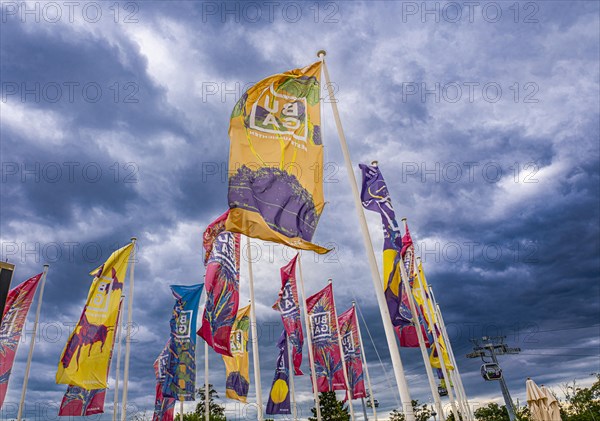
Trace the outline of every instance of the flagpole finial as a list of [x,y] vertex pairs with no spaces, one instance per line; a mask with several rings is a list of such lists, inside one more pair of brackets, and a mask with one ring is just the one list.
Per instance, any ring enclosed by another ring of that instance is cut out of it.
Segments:
[[131,240],[133,242],[137,241],[137,237],[131,237],[130,241]]
[[43,267],[45,268],[49,268],[49,264],[44,264]]
[[379,161],[375,160],[371,162],[371,165],[376,167],[378,166],[378,162]]
[[352,307],[355,307],[356,305],[356,301],[354,300],[352,300]]
[[318,58],[322,58],[326,56],[326,51],[322,49],[317,52],[317,56]]
[[332,278],[328,278],[328,283],[331,284],[332,284]]
[[408,220],[406,219],[408,218],[404,217],[400,220],[404,222]]

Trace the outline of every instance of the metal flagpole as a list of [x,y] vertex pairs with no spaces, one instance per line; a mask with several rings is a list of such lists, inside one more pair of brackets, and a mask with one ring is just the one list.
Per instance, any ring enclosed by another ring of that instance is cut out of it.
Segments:
[[253,360],[256,394],[258,417],[258,421],[263,421],[263,416],[262,393],[261,387],[260,368],[258,344],[258,338],[256,321],[255,304],[254,289],[252,265],[251,246],[250,237],[246,236],[247,242],[247,247],[249,290],[250,299],[251,305],[250,310],[250,314],[252,338]]
[[437,319],[439,322],[444,339],[447,344],[447,350],[450,356],[456,372],[456,377],[458,381],[457,385],[461,390],[463,396],[465,409],[469,419],[474,420],[475,418],[471,410],[465,390],[462,381],[461,376],[453,351],[451,343],[448,336],[446,328],[440,308],[435,299],[435,296],[431,287],[429,287],[429,291],[432,299],[433,304],[437,314]]
[[[452,386],[452,381],[448,375],[448,371],[446,367],[446,362],[444,358],[443,352],[441,348],[437,339],[435,328],[434,329],[433,336],[434,336],[438,357],[443,374],[446,384],[446,388],[448,392],[448,396],[451,404],[452,411],[454,415],[455,420],[459,420]],[[441,336],[446,344],[442,329],[439,329]],[[433,303],[435,307],[435,301],[432,295]],[[439,314],[436,310],[436,318]],[[431,292],[431,286],[430,289]]]
[[119,323],[117,331],[117,360],[115,374],[115,388],[114,392],[113,415],[113,421],[116,421],[118,416],[118,406],[119,384],[120,362],[121,358],[122,348],[121,344],[122,344],[121,338],[122,330],[122,310],[124,297],[122,294],[119,309]]
[[205,340],[205,347],[204,345],[205,355],[205,421],[209,421],[209,408],[210,410],[209,403],[210,399],[209,382],[209,347],[207,342]]
[[[332,298],[334,305],[334,316],[338,339],[338,346],[339,346],[342,365],[343,374],[346,386],[348,401],[349,409],[350,411],[351,421],[354,421],[355,419],[354,411],[352,402],[353,398],[353,391],[348,379],[347,367],[345,359],[345,353],[343,347],[340,329],[338,321],[337,310],[335,307],[335,300],[333,296]],[[327,282],[332,286],[332,280],[330,277]],[[332,291],[333,293],[333,286]]]
[[[441,401],[438,392],[428,354],[420,324],[419,317],[412,293],[409,277],[406,272],[403,258],[399,265],[402,283],[404,292],[408,298],[409,305],[412,315],[412,323],[415,329],[419,343],[419,347],[421,352],[425,367],[428,381],[433,400],[438,408],[438,412],[442,408]],[[402,221],[404,228],[405,233],[407,229],[406,218],[402,218]],[[443,412],[440,411],[441,415]]]
[[292,405],[292,411],[293,421],[297,421],[297,407],[295,394],[294,371],[291,342],[290,344],[289,338],[286,333],[286,345],[288,356],[288,364],[289,368],[288,373],[288,379],[290,387],[290,394]]
[[132,320],[133,302],[134,280],[135,254],[135,250],[137,238],[132,236],[131,241],[133,245],[132,251],[130,256],[131,262],[129,277],[130,282],[128,296],[128,317],[126,335],[125,357],[123,385],[122,410],[121,413],[121,421],[127,421],[127,404],[128,384],[129,374],[131,338]]
[[306,296],[304,288],[301,261],[301,256],[299,253],[298,258],[299,281],[303,307],[305,323],[307,334],[307,342],[309,357],[309,361],[315,404],[317,419],[317,421],[322,421],[320,406],[320,399],[319,399],[314,361],[314,357],[312,345],[312,328],[307,309]]
[[368,418],[367,413],[366,406],[364,398],[361,397],[361,401],[363,410],[363,413],[365,421],[368,421]]
[[323,49],[316,54],[323,61],[323,69],[336,125],[351,188],[366,251],[374,287],[383,323],[399,393],[403,407],[406,421],[415,421],[411,399],[396,339],[383,289],[383,282],[379,272],[366,220],[362,206],[359,192],[353,170],[349,152],[342,126],[333,89],[324,57],[327,53]]
[[183,408],[184,400],[183,396],[180,396],[180,421],[183,421]]
[[23,384],[17,419],[21,421],[24,407],[26,393],[32,358],[35,345],[35,341],[41,308],[45,284],[46,276],[48,271],[49,265],[45,263],[40,283],[41,283],[36,312],[36,317],[35,315],[33,334],[30,341],[30,345]]
[[[375,421],[377,421],[377,414],[375,405],[374,400],[374,396],[370,378],[366,356],[365,348],[363,343],[362,336],[360,328],[360,323],[357,316],[356,321],[358,334],[359,338],[359,342],[361,349],[361,353],[365,374],[366,374],[367,384],[369,391],[369,396],[372,407],[374,417]],[[353,300],[351,305],[355,308],[357,303]],[[366,410],[365,411],[365,419],[367,419]]]

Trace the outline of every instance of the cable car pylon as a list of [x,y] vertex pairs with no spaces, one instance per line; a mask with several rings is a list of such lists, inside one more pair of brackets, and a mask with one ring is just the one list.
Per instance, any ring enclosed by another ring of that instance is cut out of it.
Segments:
[[[475,339],[470,339],[474,345],[473,352],[466,355],[467,358],[481,358],[483,362],[481,369],[481,374],[485,381],[499,381],[510,421],[515,421],[515,407],[498,361],[497,355],[513,354],[517,354],[522,350],[519,348],[510,348],[504,342],[506,336],[490,337],[484,336],[481,340]],[[492,361],[486,361],[486,358],[490,358]]]

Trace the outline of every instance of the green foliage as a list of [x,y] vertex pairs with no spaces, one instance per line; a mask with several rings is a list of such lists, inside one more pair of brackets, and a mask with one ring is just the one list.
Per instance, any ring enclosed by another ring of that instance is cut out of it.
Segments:
[[575,381],[564,386],[563,390],[565,394],[565,402],[561,404],[561,417],[563,421],[600,421],[600,374],[595,373],[596,379],[595,383],[589,388],[581,388],[576,385]]
[[[217,404],[214,400],[214,398],[219,398],[217,393],[212,384],[209,384],[209,421],[226,421],[226,418],[224,414],[225,409],[223,405]],[[205,387],[202,387],[197,390],[197,398],[199,401],[194,412],[184,413],[183,421],[204,421],[205,417]],[[179,414],[174,418],[179,420]]]
[[[337,400],[335,392],[325,392],[319,394],[321,415],[323,421],[349,421],[350,417],[348,407],[342,402]],[[309,417],[309,421],[316,421],[316,409],[314,406],[311,410],[313,417]]]
[[[412,400],[411,402],[416,421],[426,421],[433,416],[433,410],[425,404],[419,406],[418,400]],[[404,413],[396,409],[390,415],[390,421],[405,421],[405,417]]]
[[478,421],[509,421],[509,417],[508,412],[505,406],[501,406],[496,403],[489,403],[487,406],[476,409],[474,413],[475,416]]

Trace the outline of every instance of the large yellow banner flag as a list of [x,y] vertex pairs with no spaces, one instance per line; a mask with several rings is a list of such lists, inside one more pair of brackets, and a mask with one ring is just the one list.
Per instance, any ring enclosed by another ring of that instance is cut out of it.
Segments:
[[226,397],[238,400],[245,403],[246,401],[249,389],[249,372],[248,341],[250,322],[249,314],[250,310],[250,305],[239,310],[230,335],[230,347],[233,357],[223,356],[223,360],[226,367]]
[[[429,287],[420,260],[417,266],[418,276],[415,277],[412,288],[413,295],[416,301],[423,311],[422,312],[428,326],[428,331],[433,332],[433,323],[437,324],[436,313],[429,295]],[[431,315],[432,320],[431,321],[429,315]]]
[[124,281],[133,244],[131,243],[126,246],[113,252],[104,264],[90,273],[94,278],[80,320],[71,334],[64,349],[60,359],[56,376],[56,383],[74,385],[86,389],[101,389],[107,387],[108,368],[115,335],[115,327],[118,316],[120,299],[122,294]]
[[[453,370],[454,368],[450,360],[443,337],[440,335],[438,335],[438,343],[443,355],[444,364],[447,370]],[[432,367],[441,369],[441,365],[439,357],[439,353],[437,348],[435,344],[433,344],[431,353],[430,354],[430,363]]]
[[271,76],[252,86],[240,99],[232,112],[229,131],[230,145],[228,198],[230,210],[225,229],[252,237],[284,244],[297,249],[310,250],[323,254],[330,251],[311,242],[324,206],[323,187],[323,150],[320,117],[320,79],[322,62],[318,61],[306,67]]

